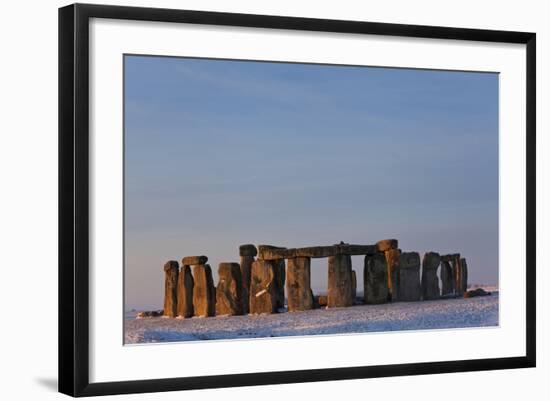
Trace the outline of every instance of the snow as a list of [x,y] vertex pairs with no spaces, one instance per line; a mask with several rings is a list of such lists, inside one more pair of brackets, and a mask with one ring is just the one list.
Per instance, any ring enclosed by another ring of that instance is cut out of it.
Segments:
[[311,311],[241,316],[221,316],[205,318],[165,319],[158,317],[143,319],[125,319],[125,344],[186,341],[311,335],[318,334],[327,334],[439,329],[494,326],[498,326],[498,293],[493,293],[491,296],[416,302],[402,302],[378,305],[360,305],[344,308],[316,309]]

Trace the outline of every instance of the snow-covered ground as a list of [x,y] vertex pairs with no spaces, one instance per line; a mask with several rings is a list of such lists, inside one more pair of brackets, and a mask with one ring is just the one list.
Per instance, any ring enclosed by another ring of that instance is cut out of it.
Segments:
[[378,305],[361,305],[345,308],[316,309],[310,311],[273,314],[269,315],[223,316],[204,318],[174,319],[161,317],[125,320],[125,344],[203,340],[251,338],[306,335],[389,331],[498,326],[498,293],[493,293],[491,296],[416,302],[402,302]]

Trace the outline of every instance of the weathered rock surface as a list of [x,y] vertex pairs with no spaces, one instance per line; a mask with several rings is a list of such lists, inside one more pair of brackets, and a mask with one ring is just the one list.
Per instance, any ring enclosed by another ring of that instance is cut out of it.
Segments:
[[258,245],[258,258],[261,259],[267,260],[284,259],[284,257],[280,256],[279,257],[267,258],[263,257],[266,255],[276,255],[278,251],[279,252],[283,252],[288,251],[288,249],[284,247],[277,247],[279,246],[260,244],[262,245]]
[[401,253],[401,249],[390,249],[386,251],[385,250],[384,255],[386,260],[388,271],[388,286],[389,298],[393,301],[397,301],[398,294],[399,276],[399,262]]
[[439,254],[435,252],[428,252],[424,254],[422,262],[422,276],[421,280],[422,296],[422,300],[431,300],[440,298],[440,294],[439,279],[437,275],[437,270],[440,264],[441,259]]
[[254,261],[254,256],[249,256],[245,255],[240,257],[240,266],[242,281],[242,293],[243,309],[243,313],[245,314],[249,313],[250,293],[251,273],[252,265]]
[[[463,296],[464,286],[462,282],[464,278],[460,262],[460,253],[454,253],[441,256],[442,266],[441,276],[442,282],[442,295],[447,297],[452,295]],[[448,281],[450,276],[450,282]]]
[[252,264],[251,276],[249,313],[257,314],[264,313],[276,313],[277,309],[277,295],[275,291],[276,287],[275,278],[275,270],[273,262],[259,259]]
[[190,267],[188,265],[184,265],[180,270],[178,278],[177,299],[177,316],[187,318],[194,316],[193,298],[194,280],[191,271]]
[[453,284],[454,294],[458,296],[463,296],[462,287],[462,276],[460,262],[460,254],[453,254],[449,255],[446,255],[450,257],[450,261],[452,272],[453,280]]
[[317,302],[320,307],[326,307],[328,304],[328,297],[325,295],[319,295],[317,298]]
[[298,257],[300,258],[293,258],[288,260],[286,282],[288,309],[290,312],[297,311],[309,310],[313,308],[313,298],[311,288],[311,258]]
[[218,271],[219,280],[216,290],[216,315],[239,315],[243,314],[242,283],[241,271],[238,263],[220,263]]
[[387,264],[385,256],[381,253],[376,253],[378,254],[365,256],[364,263],[364,299],[366,304],[380,304],[388,301],[388,283]]
[[258,248],[258,258],[265,260],[290,259],[290,258],[301,257],[320,258],[329,257],[341,254],[352,255],[360,255],[373,254],[377,252],[376,245],[364,245],[336,244],[338,245],[326,246],[322,246],[298,248],[280,248],[260,245]]
[[443,260],[443,257],[441,260],[441,268],[440,272],[441,284],[442,288],[441,289],[441,296],[446,297],[450,296],[454,294],[454,281],[452,269],[451,265],[448,260]]
[[240,245],[239,249],[239,253],[241,257],[244,256],[248,256],[255,257],[258,253],[257,248],[252,244],[243,244],[245,245]]
[[[283,258],[274,259],[270,258],[269,260],[272,262],[274,270],[275,277],[273,283],[274,287],[273,289],[275,293],[276,297],[276,308],[280,308],[284,307],[285,296],[284,292],[285,282],[285,259]],[[283,251],[287,248],[278,247],[271,245],[259,245],[258,248],[260,257],[258,259],[265,259],[260,256],[269,252],[274,251]]]
[[283,308],[285,303],[285,282],[286,278],[285,265],[285,259],[281,259],[277,260],[273,260],[275,277],[274,281],[275,285],[276,301],[276,308]]
[[353,305],[352,290],[352,269],[351,256],[349,255],[339,254],[328,258],[328,302],[327,307],[345,307]]
[[187,256],[182,259],[182,265],[190,265],[188,266],[197,265],[205,265],[208,260],[207,256],[202,255],[200,256]]
[[193,266],[194,285],[193,294],[193,303],[195,316],[204,317],[215,315],[216,301],[216,290],[214,286],[211,268],[209,264],[201,265],[203,264]]
[[398,300],[406,302],[421,300],[420,269],[420,255],[416,252],[405,252],[400,255],[399,277]]
[[459,258],[460,258],[460,254],[448,254],[444,255],[441,255],[441,261],[450,262],[454,259]]
[[491,292],[489,292],[481,288],[476,288],[478,289],[466,291],[464,294],[464,298],[470,298],[480,296],[487,296],[491,295]]
[[143,311],[138,313],[136,317],[138,319],[149,318],[163,316],[163,310],[156,310],[152,311]]
[[467,263],[465,258],[461,258],[460,260],[461,272],[461,279],[462,291],[461,291],[463,294],[467,292],[468,280],[468,270]]
[[398,240],[396,239],[384,239],[386,240],[381,240],[376,243],[377,250],[380,252],[384,252],[389,250],[392,249],[397,249],[398,247]]
[[177,286],[178,282],[179,266],[177,261],[169,261],[164,265],[165,277],[165,284],[164,307],[164,316],[171,317],[177,317]]

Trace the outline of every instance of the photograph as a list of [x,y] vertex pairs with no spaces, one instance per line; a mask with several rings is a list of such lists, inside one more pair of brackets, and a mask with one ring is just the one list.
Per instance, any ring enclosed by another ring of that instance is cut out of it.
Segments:
[[499,326],[499,72],[376,67],[374,66],[123,54],[123,203],[124,345],[220,340],[231,341],[293,336],[348,335],[401,331],[491,329]]

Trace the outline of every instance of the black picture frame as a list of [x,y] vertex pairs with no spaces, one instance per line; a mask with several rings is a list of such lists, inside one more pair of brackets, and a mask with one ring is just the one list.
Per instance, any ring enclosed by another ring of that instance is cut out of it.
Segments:
[[[536,269],[536,179],[536,125],[536,33],[441,27],[259,15],[98,5],[74,4],[59,9],[59,373],[59,391],[72,396],[87,396],[274,384],[411,375],[535,367],[536,361],[536,295],[535,291]],[[468,360],[275,372],[94,383],[89,382],[89,278],[88,274],[89,246],[89,146],[88,142],[89,80],[88,74],[89,48],[89,20],[93,18],[151,21],[245,27],[411,37],[524,44],[526,48],[526,206],[526,309],[526,355],[519,357]]]

